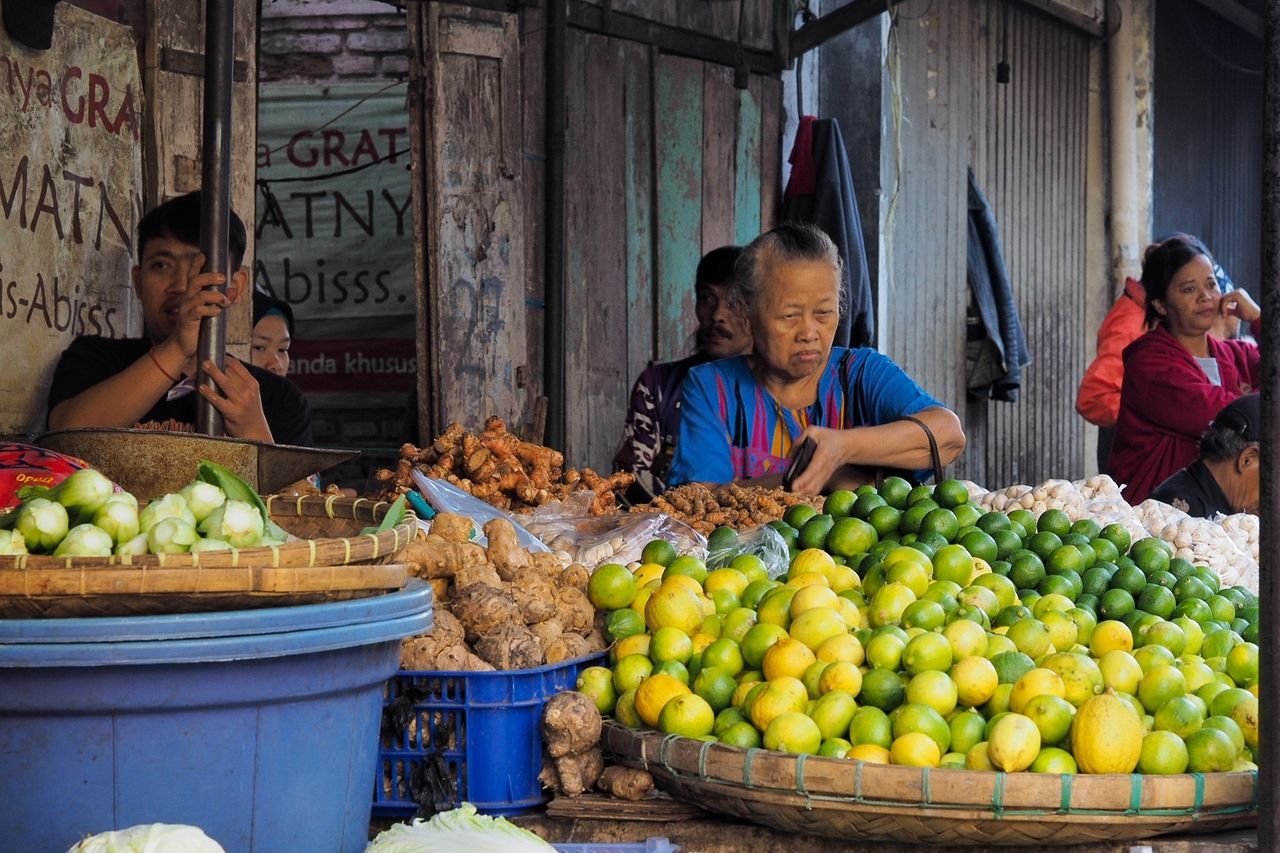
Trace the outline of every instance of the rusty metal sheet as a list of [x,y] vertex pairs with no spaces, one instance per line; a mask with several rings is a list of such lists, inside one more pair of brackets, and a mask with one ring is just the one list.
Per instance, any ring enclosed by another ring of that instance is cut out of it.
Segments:
[[262,494],[272,493],[314,473],[326,470],[358,456],[360,451],[311,448],[192,434],[130,429],[70,429],[44,433],[34,440],[38,446],[80,458],[91,464],[123,488],[139,497],[147,498],[178,491],[194,478],[196,465],[203,459],[226,466]]

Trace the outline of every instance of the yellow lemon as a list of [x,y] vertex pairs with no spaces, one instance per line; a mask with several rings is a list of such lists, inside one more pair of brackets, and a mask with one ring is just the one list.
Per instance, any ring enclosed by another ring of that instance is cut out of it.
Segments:
[[661,711],[668,701],[679,695],[691,694],[690,688],[675,677],[664,674],[656,674],[644,679],[635,689],[634,705],[636,712],[647,726],[656,729],[659,724]]
[[656,563],[646,563],[638,567],[634,573],[636,581],[637,587],[642,588],[652,581],[661,580],[665,567]]
[[859,667],[864,662],[865,652],[861,643],[851,634],[846,633],[833,636],[822,642],[815,651],[817,659],[830,662],[845,661]]
[[1134,646],[1132,632],[1125,623],[1114,620],[1107,620],[1098,624],[1094,629],[1090,638],[1089,647],[1093,657],[1100,658],[1110,651],[1117,650],[1132,652]]
[[937,767],[941,759],[941,752],[937,743],[929,736],[921,732],[908,732],[895,739],[889,751],[891,763],[899,765],[918,767]]
[[1080,770],[1086,773],[1131,773],[1137,765],[1141,754],[1144,735],[1143,723],[1131,707],[1109,691],[1086,701],[1077,712],[1071,727],[1072,750]]
[[876,764],[891,764],[890,750],[877,744],[865,743],[853,746],[846,754],[845,758]]
[[799,552],[791,562],[788,573],[788,581],[804,574],[816,574],[826,579],[837,566],[830,554],[820,548],[809,548]]
[[832,691],[842,691],[855,698],[860,692],[862,683],[862,673],[855,664],[848,661],[837,661],[832,663],[823,670],[819,680],[819,692],[824,695]]
[[664,582],[649,598],[645,608],[646,625],[653,631],[663,627],[674,627],[691,636],[700,625],[705,615],[699,595],[691,591],[676,581],[680,576],[676,576]]
[[791,638],[799,641],[815,651],[827,640],[836,637],[848,635],[848,629],[843,619],[836,610],[824,607],[816,607],[804,611],[793,618],[788,629]]
[[1031,766],[1040,751],[1041,745],[1040,731],[1031,719],[1018,713],[1010,713],[997,721],[990,731],[988,755],[992,764],[997,768],[1009,772],[1021,771]]
[[815,583],[800,587],[792,598],[789,609],[793,619],[808,610],[816,608],[824,608],[834,610],[841,599],[827,586]]
[[[1060,676],[1052,670],[1040,667],[1028,671],[1015,682],[1009,697],[1009,710],[1020,715],[1030,700],[1038,696],[1047,694],[1065,698],[1066,688]],[[1029,767],[1030,760],[1026,763]]]
[[973,656],[962,659],[953,665],[950,678],[956,683],[958,703],[969,707],[976,707],[989,701],[994,695],[999,684],[998,675],[994,665],[984,657]]
[[765,652],[762,664],[762,670],[766,679],[771,681],[780,677],[801,678],[806,669],[817,661],[816,655],[807,645],[793,638],[788,637],[774,644]]
[[798,678],[783,677],[759,683],[754,689],[761,689],[753,700],[747,699],[746,710],[753,724],[761,731],[767,730],[769,724],[779,715],[789,712],[804,712],[808,702],[808,693],[804,685]]

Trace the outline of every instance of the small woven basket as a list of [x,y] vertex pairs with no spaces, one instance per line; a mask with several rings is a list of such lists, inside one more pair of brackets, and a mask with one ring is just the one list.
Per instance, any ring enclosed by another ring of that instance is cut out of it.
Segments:
[[272,519],[299,540],[267,547],[188,553],[96,558],[29,555],[0,556],[0,618],[72,617],[190,612],[313,603],[362,597],[401,588],[407,578],[407,567],[390,562],[416,534],[416,517],[410,514],[397,526],[381,533],[359,534],[362,528],[380,523],[390,503],[330,496],[287,497],[273,496],[265,499]]
[[902,767],[733,747],[646,731],[635,731],[609,721],[605,725],[604,746],[619,762],[650,771],[661,790],[704,808],[784,830],[837,838],[937,844],[991,845],[1070,844],[1135,840],[1170,833],[1202,833],[1257,824],[1257,772],[1145,776],[1138,774],[1091,775],[1012,773]]

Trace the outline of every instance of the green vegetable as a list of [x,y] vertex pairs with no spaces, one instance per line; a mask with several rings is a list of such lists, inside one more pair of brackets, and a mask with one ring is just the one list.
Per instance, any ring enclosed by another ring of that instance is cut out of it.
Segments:
[[28,554],[24,538],[21,533],[15,530],[0,530],[0,555],[9,556]]
[[225,502],[227,497],[221,488],[213,484],[197,480],[184,487],[181,492],[185,499],[197,523],[202,521],[211,513]]
[[148,533],[139,533],[138,535],[117,545],[114,552],[118,556],[140,556],[148,553]]
[[176,493],[171,493],[147,504],[142,510],[139,516],[140,531],[147,532],[160,521],[169,518],[179,518],[188,522],[191,526],[195,527],[196,521],[183,495]]
[[100,472],[94,469],[86,468],[74,472],[55,487],[40,496],[55,501],[66,507],[70,515],[87,522],[115,492],[115,485]]
[[375,526],[368,526],[361,530],[361,534],[376,534],[388,531],[402,523],[407,514],[406,497],[403,493],[389,507],[381,523]]
[[16,521],[16,528],[23,536],[28,549],[35,553],[51,553],[68,533],[69,521],[67,510],[60,504],[45,498],[34,498],[22,504],[18,511]]
[[185,519],[177,517],[168,517],[160,520],[148,530],[146,536],[147,550],[152,554],[169,553],[183,553],[189,551],[192,545],[199,539],[199,535],[193,525]]
[[223,490],[227,498],[242,501],[257,508],[263,521],[265,534],[269,540],[284,542],[288,538],[288,534],[271,520],[267,505],[260,495],[243,480],[224,466],[207,460],[202,460],[197,467],[197,479],[217,486]]
[[139,514],[136,504],[124,499],[120,496],[113,496],[93,515],[93,524],[107,532],[117,544],[132,538],[140,532],[141,528]]
[[379,834],[366,848],[365,853],[454,853],[461,850],[470,853],[544,853],[554,851],[553,847],[533,833],[516,826],[503,818],[476,814],[475,806],[464,802],[459,808],[437,814],[427,821],[416,820],[410,824],[397,824]]
[[72,528],[54,551],[54,557],[111,557],[115,543],[111,534],[92,524],[81,524]]
[[67,853],[226,853],[225,849],[197,827],[184,825],[156,824],[140,825],[121,830],[101,833],[85,838],[72,847]]
[[200,526],[200,532],[210,538],[222,540],[237,548],[252,547],[258,545],[264,534],[264,525],[262,517],[257,508],[243,501],[232,499],[228,499],[224,504],[213,511]]
[[224,550],[228,550],[232,548],[230,543],[222,540],[210,538],[203,538],[196,541],[189,550],[193,553]]

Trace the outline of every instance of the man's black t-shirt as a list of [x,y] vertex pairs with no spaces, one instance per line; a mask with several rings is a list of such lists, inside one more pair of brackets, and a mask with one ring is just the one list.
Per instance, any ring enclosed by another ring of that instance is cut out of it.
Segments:
[[[151,346],[149,341],[139,338],[117,339],[89,336],[76,338],[59,359],[49,394],[48,410],[121,372],[146,354]],[[245,362],[245,366],[258,383],[264,414],[276,443],[307,446],[312,442],[309,406],[301,391],[291,381]],[[171,400],[161,398],[139,423],[173,421],[195,425],[198,394],[191,392]]]
[[1236,512],[1229,502],[1217,481],[1202,460],[1198,459],[1186,467],[1178,471],[1153,490],[1150,497],[1173,506],[1195,517],[1210,518],[1219,513],[1229,515]]

